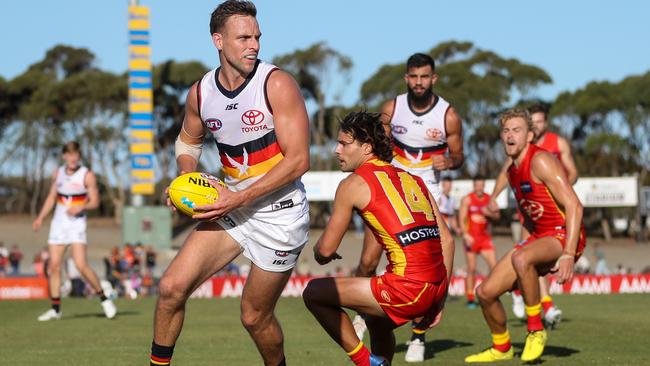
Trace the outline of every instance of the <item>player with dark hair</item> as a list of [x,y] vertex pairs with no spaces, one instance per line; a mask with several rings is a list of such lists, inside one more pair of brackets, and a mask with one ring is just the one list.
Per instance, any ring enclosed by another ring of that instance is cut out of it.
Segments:
[[516,109],[507,111],[500,116],[501,138],[506,154],[512,161],[507,170],[509,183],[514,192],[524,224],[530,236],[505,255],[476,290],[484,316],[492,334],[493,345],[487,350],[467,357],[465,362],[489,362],[512,359],[513,355],[509,333],[507,329],[505,311],[498,297],[517,286],[523,295],[527,317],[528,333],[521,359],[525,362],[537,360],[543,353],[547,338],[542,322],[540,293],[538,277],[554,271],[560,284],[571,280],[575,261],[579,258],[585,248],[585,233],[582,224],[582,207],[560,163],[549,153],[533,144],[532,119],[527,111]]
[[210,132],[217,145],[227,188],[211,181],[220,194],[215,204],[194,207],[194,218],[202,220],[188,237],[160,281],[150,365],[168,365],[183,325],[186,301],[194,290],[242,253],[253,262],[241,298],[241,321],[255,343],[265,365],[276,366],[286,365],[282,330],[274,312],[277,302],[290,276],[302,249],[308,240],[309,215],[305,191],[299,178],[309,169],[308,118],[303,99],[295,80],[287,73],[258,59],[261,33],[256,17],[257,11],[252,2],[229,0],[218,6],[212,14],[210,28],[213,44],[218,50],[220,67],[212,70],[192,86],[187,96],[185,116],[175,147],[178,169],[181,174],[196,171],[205,134]]
[[[421,325],[426,329],[439,321],[446,296],[453,263],[454,244],[446,225],[442,224],[442,218],[430,193],[422,180],[390,164],[392,156],[389,139],[382,127],[377,114],[361,112],[347,115],[341,124],[335,152],[342,171],[353,172],[340,183],[336,193],[332,215],[323,234],[313,249],[317,263],[326,264],[341,257],[336,252],[346,231],[354,211],[359,212],[389,261],[385,274],[369,278],[359,277],[320,278],[310,281],[303,294],[305,304],[328,333],[348,354],[357,366],[386,365],[393,357],[395,346],[393,329],[415,318],[422,317]],[[366,323],[370,332],[372,355],[356,335],[352,322],[343,308],[354,310],[366,314]]]
[[[461,121],[454,108],[445,100],[433,92],[433,87],[438,79],[433,58],[429,54],[417,53],[408,57],[404,78],[407,88],[407,93],[399,95],[394,99],[387,101],[382,108],[381,122],[392,136],[394,157],[392,161],[393,165],[421,178],[437,203],[439,203],[441,193],[439,184],[442,171],[459,168],[463,163],[464,159]],[[374,274],[382,252],[366,227],[363,249],[357,271],[358,276],[370,276]],[[416,321],[412,325],[413,330],[404,359],[408,362],[420,362],[424,361],[425,345],[425,329],[419,329]],[[365,328],[362,317],[355,317],[355,327],[361,337]]]
[[62,156],[65,164],[56,169],[53,175],[50,190],[39,214],[32,225],[34,231],[38,231],[44,220],[54,207],[54,216],[51,223],[48,241],[49,260],[48,265],[48,276],[49,291],[52,308],[38,317],[39,321],[59,320],[62,315],[60,307],[61,279],[61,268],[66,250],[69,245],[72,249],[72,258],[78,271],[99,297],[105,316],[110,319],[114,318],[117,311],[113,302],[105,296],[96,273],[87,263],[86,255],[87,251],[87,238],[86,234],[87,220],[86,212],[99,206],[99,196],[95,174],[88,168],[81,164],[81,153],[80,146],[75,140],[65,144],[62,149]]
[[490,270],[496,265],[496,256],[495,249],[490,231],[489,219],[494,220],[499,219],[499,211],[488,211],[488,204],[490,200],[490,195],[484,192],[485,180],[482,176],[475,176],[473,179],[473,191],[464,197],[461,201],[459,212],[459,217],[460,225],[463,237],[467,267],[466,286],[467,304],[468,308],[476,308],[476,302],[474,294],[474,290],[477,262],[477,255],[480,255],[486,262]]

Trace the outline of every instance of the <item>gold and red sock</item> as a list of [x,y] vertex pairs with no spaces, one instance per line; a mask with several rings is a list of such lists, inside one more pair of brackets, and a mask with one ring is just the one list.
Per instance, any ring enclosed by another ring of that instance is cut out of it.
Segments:
[[552,299],[550,296],[544,296],[541,301],[541,303],[544,313],[546,313],[548,312],[550,308],[554,306]]
[[501,352],[507,352],[511,347],[511,342],[509,332],[507,329],[504,333],[498,334],[492,334],[492,338],[493,342],[492,348],[493,348]]
[[163,346],[159,345],[154,342],[152,342],[150,362],[150,366],[167,366],[171,364],[171,360],[173,353],[174,349],[174,345],[170,346]]
[[468,290],[466,295],[467,297],[468,302],[475,302],[475,295],[473,290]]
[[361,341],[352,351],[347,353],[350,358],[356,366],[370,366],[370,352]]
[[528,331],[531,332],[533,331],[544,330],[541,318],[541,304],[539,303],[532,306],[525,305],[525,310],[527,317]]

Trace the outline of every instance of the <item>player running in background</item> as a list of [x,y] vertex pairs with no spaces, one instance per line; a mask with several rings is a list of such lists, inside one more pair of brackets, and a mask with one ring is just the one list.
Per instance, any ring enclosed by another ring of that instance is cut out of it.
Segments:
[[62,315],[60,303],[61,283],[61,269],[65,252],[69,245],[72,249],[72,256],[74,263],[82,277],[93,289],[100,299],[105,316],[110,319],[115,317],[117,311],[113,302],[107,298],[102,289],[97,274],[87,263],[86,255],[87,247],[86,228],[87,224],[86,215],[87,210],[96,209],[99,204],[99,194],[94,173],[81,164],[81,153],[79,143],[72,141],[63,145],[62,154],[65,163],[54,172],[49,192],[39,214],[32,225],[34,231],[38,231],[44,220],[54,207],[54,216],[51,222],[48,244],[49,257],[48,270],[49,275],[48,280],[52,308],[38,317],[39,321],[59,320]]
[[[534,104],[528,108],[533,124],[532,128],[534,135],[533,143],[539,147],[549,152],[553,155],[561,162],[568,179],[569,183],[573,185],[577,180],[577,171],[573,157],[572,157],[570,145],[566,139],[548,130],[549,125],[548,120],[548,108],[542,104]],[[554,305],[553,301],[550,295],[548,279],[545,277],[540,277],[540,288],[542,299],[542,304],[545,322],[552,327],[560,321],[562,316],[562,311]],[[505,188],[507,184],[507,168],[511,163],[510,159],[507,159],[496,181],[492,194],[494,200]],[[513,302],[513,312],[515,316],[521,319],[525,317],[524,304],[520,291],[516,290],[512,292]],[[528,235],[523,225],[521,237],[525,239]],[[491,207],[494,209],[499,206],[495,202],[491,202]]]
[[[360,112],[347,115],[341,123],[336,152],[342,171],[353,172],[340,183],[336,193],[332,215],[323,233],[314,248],[315,259],[322,265],[340,257],[336,252],[347,229],[354,211],[359,212],[377,240],[389,263],[385,275],[370,277],[328,277],[310,281],[303,294],[305,304],[328,333],[348,354],[357,366],[388,365],[379,356],[392,361],[395,345],[393,329],[415,318],[422,317],[420,328],[427,329],[439,321],[446,294],[453,263],[454,243],[423,180],[389,164],[392,156],[389,138],[379,122],[379,115]],[[366,314],[366,323],[370,332],[372,355],[356,334],[351,321],[343,307]]]
[[266,366],[282,366],[286,364],[282,329],[274,313],[277,301],[291,274],[301,250],[308,241],[309,215],[305,191],[300,178],[309,167],[308,118],[303,99],[295,80],[287,73],[258,59],[261,33],[256,17],[257,11],[252,2],[229,0],[219,5],[212,14],[210,22],[211,37],[219,55],[220,67],[209,72],[191,88],[187,96],[185,116],[175,149],[179,173],[196,171],[200,156],[204,134],[209,131],[217,144],[228,190],[213,182],[220,194],[215,204],[195,207],[200,213],[193,218],[202,220],[188,237],[161,279],[154,321],[154,337],[150,365],[168,365],[182,328],[187,300],[194,290],[242,253],[253,262],[241,298],[241,320],[256,346]]
[[477,306],[475,298],[474,289],[478,254],[486,261],[490,271],[495,266],[496,262],[495,248],[493,243],[488,219],[497,220],[499,217],[499,211],[492,211],[488,210],[488,204],[490,200],[490,195],[484,192],[485,182],[484,178],[480,176],[473,177],[473,191],[464,197],[461,201],[459,213],[459,219],[463,237],[467,267],[466,287],[467,305],[470,309]]
[[519,209],[530,236],[511,250],[501,259],[476,291],[484,316],[492,335],[493,344],[488,350],[466,357],[465,362],[489,362],[512,359],[513,355],[509,333],[506,326],[506,314],[499,296],[518,286],[524,298],[528,332],[521,358],[525,363],[536,360],[542,355],[547,339],[547,334],[542,324],[540,295],[538,277],[554,271],[560,284],[572,280],[574,263],[583,252],[585,245],[585,233],[582,224],[582,207],[559,162],[549,153],[533,144],[532,120],[526,110],[515,109],[504,112],[500,118],[501,138],[506,154],[512,161],[507,170],[509,183],[514,192]]
[[[433,87],[438,79],[433,58],[427,54],[417,53],[408,58],[404,78],[407,88],[407,93],[399,95],[394,99],[385,103],[382,108],[381,122],[387,131],[392,134],[393,152],[394,156],[392,164],[422,179],[437,204],[440,200],[441,194],[439,183],[442,171],[459,168],[463,163],[464,159],[461,121],[454,108],[445,100],[433,92]],[[381,255],[381,248],[376,242],[370,230],[366,228],[362,253],[356,275],[368,277],[374,275]],[[406,362],[420,362],[424,361],[425,345],[425,329],[417,329],[414,321],[412,334],[405,357]],[[355,326],[361,339],[365,328],[361,316],[356,316]]]

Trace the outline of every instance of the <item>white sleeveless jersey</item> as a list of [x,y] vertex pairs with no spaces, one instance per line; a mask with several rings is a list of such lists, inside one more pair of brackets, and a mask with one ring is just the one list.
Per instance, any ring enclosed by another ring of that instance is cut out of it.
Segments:
[[445,117],[450,104],[442,98],[436,95],[433,105],[430,109],[422,113],[417,113],[413,111],[409,103],[407,94],[401,94],[395,100],[395,106],[391,122],[393,141],[393,148],[395,156],[393,161],[398,166],[414,174],[432,169],[432,155],[437,154],[444,154],[447,149],[447,140],[445,124]]
[[[272,71],[279,70],[276,66],[258,60],[255,68],[240,87],[232,91],[225,89],[217,80],[219,69],[211,70],[200,80],[197,90],[199,115],[215,140],[219,153],[226,184],[234,191],[243,190],[265,175],[268,171],[284,158],[275,136],[273,113],[266,94],[266,83]],[[299,179],[271,193],[259,198],[252,204],[241,209],[261,220],[271,219],[275,223],[295,219],[296,209],[301,214],[306,213],[306,199],[304,187]]]
[[438,206],[440,213],[447,216],[454,216],[457,204],[456,205],[456,200],[451,196],[447,196],[443,194],[441,194]]
[[[87,189],[85,185],[85,177],[89,170],[86,166],[81,166],[71,175],[66,174],[66,167],[65,165],[58,168],[56,180],[57,202],[54,219],[61,217],[67,217],[66,211],[69,207],[77,205],[82,205],[86,203],[87,193]],[[85,212],[81,215],[85,216]]]

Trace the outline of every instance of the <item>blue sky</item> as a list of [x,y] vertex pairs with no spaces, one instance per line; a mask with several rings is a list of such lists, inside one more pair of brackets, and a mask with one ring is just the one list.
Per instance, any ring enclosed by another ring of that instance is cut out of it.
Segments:
[[[266,60],[321,41],[353,59],[354,65],[351,82],[341,99],[345,105],[357,101],[360,84],[383,64],[403,62],[411,53],[428,50],[440,42],[450,40],[471,41],[478,47],[542,67],[552,76],[554,83],[539,90],[537,95],[548,99],[565,90],[574,90],[593,80],[617,81],[628,75],[644,73],[650,69],[650,2],[644,1],[531,1],[356,1],[352,0],[302,1],[262,0],[256,2],[262,34],[261,58]],[[22,0],[3,3],[0,13],[0,76],[11,79],[42,58],[47,49],[59,43],[88,48],[97,56],[99,68],[117,72],[127,71],[127,0],[94,1],[66,0],[49,1]],[[208,29],[209,15],[220,1],[190,0],[184,2],[167,0],[140,0],[141,5],[151,6],[153,59],[155,64],[171,58],[179,61],[198,60],[210,67],[218,66],[217,54],[211,43]]]

